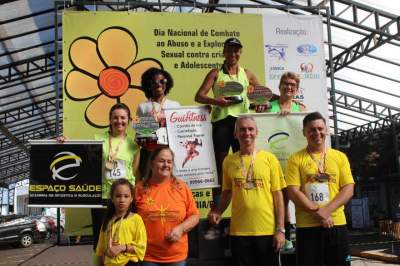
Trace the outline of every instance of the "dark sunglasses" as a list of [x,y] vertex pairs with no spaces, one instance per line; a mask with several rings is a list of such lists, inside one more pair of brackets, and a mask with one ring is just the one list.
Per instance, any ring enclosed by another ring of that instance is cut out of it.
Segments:
[[165,77],[164,79],[161,79],[157,81],[152,80],[153,83],[156,84],[165,85],[169,82],[168,81]]

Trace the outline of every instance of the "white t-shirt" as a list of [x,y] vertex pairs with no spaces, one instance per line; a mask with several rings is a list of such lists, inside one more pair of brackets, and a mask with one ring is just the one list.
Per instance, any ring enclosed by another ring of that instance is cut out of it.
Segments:
[[[149,100],[139,105],[137,111],[137,115],[138,117],[149,116],[156,116],[158,121],[160,125],[160,127],[165,127],[165,115],[164,110],[160,110],[162,109],[160,104],[156,102],[153,102]],[[178,102],[166,99],[165,100],[163,104],[163,109],[180,107],[180,105]],[[154,105],[154,109],[156,110],[153,110],[153,103]]]
[[[152,114],[153,108],[152,101],[149,100],[149,101],[144,102],[139,105],[137,111],[137,116],[141,117],[144,116],[151,116]],[[180,107],[180,105],[178,102],[167,99],[166,99],[164,103],[163,104],[163,108],[171,108]],[[160,112],[161,106],[159,103],[153,101],[155,109],[156,112]]]

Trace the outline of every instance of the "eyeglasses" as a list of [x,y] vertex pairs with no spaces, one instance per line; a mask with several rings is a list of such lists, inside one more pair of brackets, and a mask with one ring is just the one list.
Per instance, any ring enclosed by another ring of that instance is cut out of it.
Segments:
[[297,87],[297,83],[285,82],[282,84],[288,87]]
[[169,82],[168,81],[165,77],[164,79],[161,79],[157,81],[153,80],[152,81],[154,84],[165,85]]

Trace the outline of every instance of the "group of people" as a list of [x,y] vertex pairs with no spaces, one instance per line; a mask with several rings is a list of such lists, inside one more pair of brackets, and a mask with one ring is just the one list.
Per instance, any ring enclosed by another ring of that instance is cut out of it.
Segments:
[[[296,206],[297,234],[297,258],[299,266],[350,265],[347,259],[348,249],[343,205],[352,197],[354,183],[347,158],[342,152],[324,146],[328,130],[324,118],[317,112],[308,114],[303,121],[303,133],[307,140],[307,147],[289,157],[285,174],[273,153],[257,149],[255,141],[258,131],[254,118],[240,114],[249,112],[250,105],[247,95],[249,87],[260,85],[254,74],[238,65],[243,46],[237,38],[230,38],[225,41],[223,53],[226,58],[221,69],[213,69],[207,75],[195,96],[195,101],[212,106],[211,115],[213,129],[212,133],[219,183],[223,187],[218,191],[213,191],[215,204],[208,216],[210,223],[218,224],[225,210],[232,201],[232,213],[230,229],[232,254],[237,265],[279,265],[279,251],[285,243],[285,218],[287,200],[291,199]],[[107,209],[92,209],[92,216],[96,254],[104,265],[135,265],[139,263],[146,266],[163,265],[180,266],[185,264],[188,248],[187,233],[199,222],[199,214],[191,192],[185,182],[173,176],[174,153],[166,144],[150,150],[126,133],[131,119],[130,109],[124,104],[118,102],[110,111],[110,129],[103,134],[97,135],[96,139],[104,140],[103,149],[104,172],[103,177],[103,199]],[[170,74],[164,70],[151,68],[142,75],[142,87],[148,100],[138,106],[137,116],[152,116],[161,126],[165,126],[164,108],[179,107],[178,103],[165,98],[174,84]],[[287,71],[282,77],[279,85],[280,97],[276,96],[268,110],[265,105],[255,106],[258,112],[268,111],[283,114],[306,111],[305,105],[293,99],[298,92],[300,80],[296,74]],[[233,100],[224,92],[225,84],[233,81],[241,84],[240,101]],[[211,89],[215,97],[207,96]],[[228,155],[230,148],[233,154]]]
[[98,257],[101,265],[139,265],[150,266],[165,265],[178,266],[185,265],[188,248],[187,233],[199,222],[199,213],[190,190],[185,182],[174,177],[172,173],[174,161],[174,153],[166,146],[159,146],[149,154],[149,172],[146,179],[139,179],[139,159],[140,149],[133,138],[127,134],[127,128],[131,119],[130,110],[125,104],[118,103],[110,109],[110,129],[103,134],[97,135],[96,139],[103,139],[103,159],[104,163],[102,187],[104,204],[107,204],[107,209],[92,209],[92,216],[95,253]]

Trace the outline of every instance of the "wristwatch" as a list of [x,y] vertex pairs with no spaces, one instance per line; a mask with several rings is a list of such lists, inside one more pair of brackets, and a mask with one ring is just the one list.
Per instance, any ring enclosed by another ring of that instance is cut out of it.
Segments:
[[279,232],[285,234],[286,232],[287,231],[283,228],[281,228],[277,227],[276,230],[276,232]]

